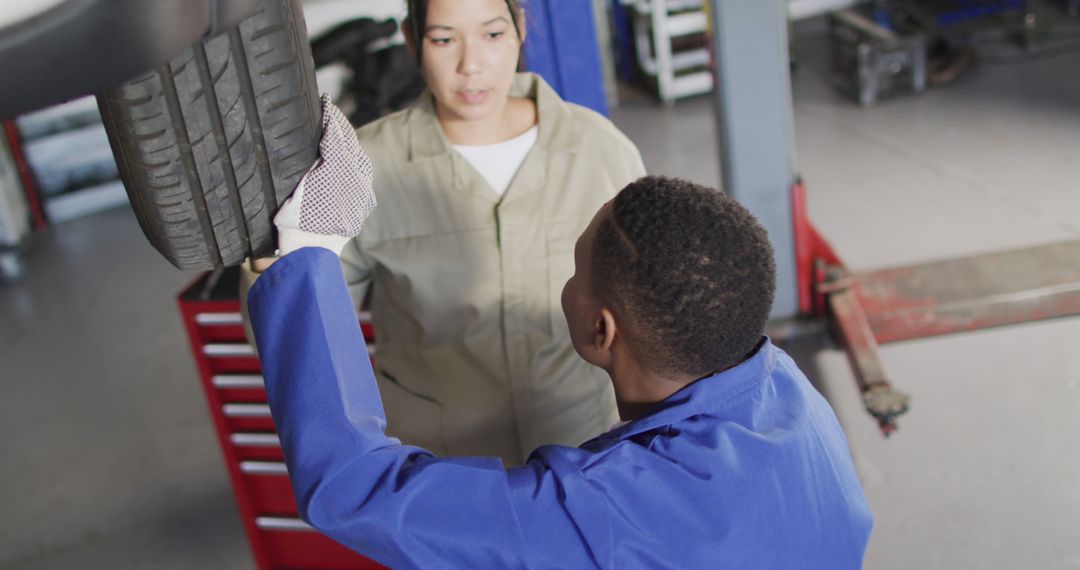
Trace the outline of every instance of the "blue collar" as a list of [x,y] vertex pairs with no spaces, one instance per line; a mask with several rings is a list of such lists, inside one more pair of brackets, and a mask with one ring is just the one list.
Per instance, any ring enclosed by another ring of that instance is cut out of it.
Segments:
[[647,413],[625,425],[618,427],[599,436],[593,440],[627,439],[639,434],[664,426],[673,424],[693,416],[711,412],[718,412],[729,406],[734,399],[746,392],[762,385],[763,381],[771,375],[776,363],[777,349],[766,336],[757,351],[748,359],[734,367],[696,381],[684,387],[653,407]]

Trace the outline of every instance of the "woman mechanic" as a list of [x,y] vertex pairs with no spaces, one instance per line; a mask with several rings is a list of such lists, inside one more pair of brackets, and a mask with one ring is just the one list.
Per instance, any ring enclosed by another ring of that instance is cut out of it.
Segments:
[[402,28],[429,87],[414,106],[358,129],[357,136],[372,162],[379,209],[365,222],[365,231],[345,248],[341,262],[358,304],[371,286],[370,309],[378,340],[375,363],[390,435],[443,455],[500,456],[507,465],[522,464],[530,450],[545,444],[578,445],[618,421],[612,389],[604,374],[575,355],[560,307],[560,290],[573,271],[573,244],[595,211],[627,184],[646,174],[637,148],[603,116],[563,101],[538,75],[516,72],[527,27],[520,0],[407,0],[408,12]]

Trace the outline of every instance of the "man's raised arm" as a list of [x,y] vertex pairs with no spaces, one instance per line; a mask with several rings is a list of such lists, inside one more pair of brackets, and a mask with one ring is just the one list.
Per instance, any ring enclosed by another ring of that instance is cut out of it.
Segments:
[[[257,278],[249,294],[249,307],[269,401],[302,519],[352,549],[393,568],[472,567],[524,567],[547,539],[556,537],[577,547],[563,549],[560,555],[588,555],[574,524],[560,502],[561,485],[548,469],[536,463],[510,475],[496,458],[437,458],[426,450],[403,445],[385,435],[385,418],[375,378],[338,259],[342,246],[355,234],[374,205],[369,166],[344,116],[324,98],[324,135],[320,147],[321,160],[275,217],[282,256]],[[526,543],[525,534],[544,536]],[[529,516],[538,510],[548,513],[543,517]]]

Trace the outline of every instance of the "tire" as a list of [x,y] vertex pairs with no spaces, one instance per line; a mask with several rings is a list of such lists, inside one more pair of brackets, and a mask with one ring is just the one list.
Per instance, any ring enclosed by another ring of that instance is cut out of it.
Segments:
[[182,269],[208,269],[239,264],[247,257],[270,254],[276,246],[272,216],[316,159],[321,117],[313,65],[300,0],[262,0],[260,10],[235,28],[193,46],[163,66],[98,95],[98,103],[120,173],[140,226],[154,247],[175,266]]

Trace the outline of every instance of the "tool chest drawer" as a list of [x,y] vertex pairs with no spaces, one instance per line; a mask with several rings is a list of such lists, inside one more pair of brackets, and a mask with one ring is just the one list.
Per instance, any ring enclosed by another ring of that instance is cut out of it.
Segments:
[[243,432],[261,432],[274,431],[274,426],[268,405],[264,403],[248,403],[229,403],[221,405],[221,420],[225,427],[225,433],[227,437],[234,433]]
[[283,568],[363,570],[383,569],[381,565],[361,557],[337,543],[314,531],[298,518],[282,517],[258,517],[255,522],[260,543],[263,544],[268,556],[279,562]]
[[234,432],[229,435],[230,442],[238,460],[243,461],[274,461],[279,462],[284,460],[276,432],[252,431],[250,432]]
[[261,374],[247,374],[228,373],[212,375],[210,383],[220,399],[224,402],[242,403],[247,402],[266,402],[266,394]]
[[274,515],[282,515],[297,516],[298,510],[284,462],[262,461],[241,461],[240,467],[244,489],[248,495],[253,511],[261,516]]

